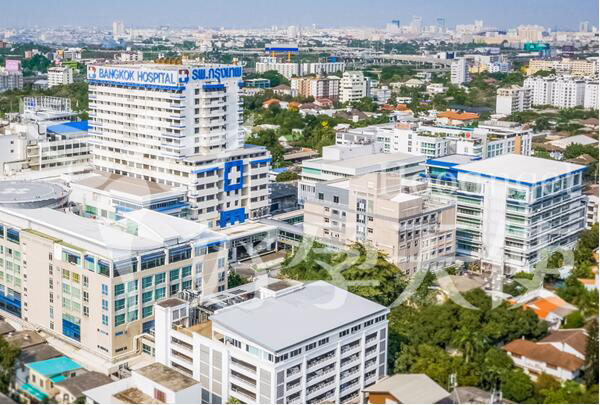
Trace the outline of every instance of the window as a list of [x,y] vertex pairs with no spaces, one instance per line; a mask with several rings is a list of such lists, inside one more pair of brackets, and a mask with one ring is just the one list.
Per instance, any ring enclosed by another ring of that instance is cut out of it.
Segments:
[[108,301],[104,299],[102,299],[102,309],[106,311],[108,310]]
[[155,291],[155,299],[158,300],[159,300],[165,297],[166,288],[164,287],[160,288],[157,288]]
[[218,268],[222,269],[223,268],[225,267],[225,258],[223,257],[218,259]]
[[115,321],[114,326],[116,327],[121,325],[125,323],[125,314],[120,314],[122,315],[116,315],[115,317]]
[[123,298],[121,299],[119,299],[114,302],[115,311],[118,311],[124,309],[125,305],[125,299]]
[[171,282],[179,279],[179,273],[180,269],[174,269],[169,272],[169,281]]
[[308,351],[313,349],[316,348],[317,344],[318,343],[314,342],[310,344],[305,346],[305,351]]
[[173,263],[179,261],[185,260],[190,258],[191,256],[191,247],[189,246],[182,246],[180,247],[174,248],[169,250],[169,263]]
[[108,326],[108,315],[102,315],[102,323],[104,326]]
[[125,292],[125,288],[124,284],[118,284],[114,286],[114,292],[115,296],[117,296],[122,294]]
[[294,349],[291,353],[290,351],[290,358],[292,358],[299,355],[301,353],[301,349],[300,348],[295,350]]
[[324,194],[322,193],[318,193],[318,199],[320,200],[324,200]]
[[151,316],[153,311],[153,307],[152,306],[142,307],[142,318],[145,318]]
[[166,397],[165,393],[155,388],[154,391],[154,398],[159,401],[163,403],[167,402],[166,401]]
[[333,198],[333,202],[337,204],[338,202],[339,204],[339,196],[335,196],[334,194]]
[[141,270],[149,269],[161,266],[165,264],[165,252],[160,252],[141,257]]
[[183,268],[182,269],[182,278],[185,278],[191,276],[191,266],[187,266]]
[[165,282],[165,277],[166,277],[165,273],[159,273],[154,276],[155,278],[155,283],[156,285],[161,284]]
[[134,321],[138,319],[138,311],[136,310],[128,312],[127,321],[130,322]]
[[153,276],[147,276],[142,279],[142,289],[144,289],[152,286],[153,282]]
[[133,280],[128,282],[128,292],[138,291],[137,290],[138,284],[137,280]]
[[153,291],[147,291],[149,292],[144,292],[142,295],[142,302],[143,304],[148,302],[152,301],[153,295]]

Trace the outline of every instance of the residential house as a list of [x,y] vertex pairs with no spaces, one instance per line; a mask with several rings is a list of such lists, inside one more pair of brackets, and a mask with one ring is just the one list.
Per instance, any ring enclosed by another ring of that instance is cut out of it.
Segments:
[[41,402],[54,398],[59,391],[54,384],[76,376],[86,371],[77,363],[64,355],[60,357],[31,363],[25,365],[29,370],[28,382],[20,387],[20,391],[23,398],[27,400],[33,400]]
[[111,378],[101,373],[93,371],[90,371],[56,383],[55,387],[59,390],[54,399],[59,403],[66,404],[78,403],[77,402],[85,398],[84,391],[108,384],[113,382]]
[[377,404],[427,404],[452,403],[449,393],[429,377],[424,374],[394,374],[396,375],[386,377],[362,390],[363,399],[360,403]]

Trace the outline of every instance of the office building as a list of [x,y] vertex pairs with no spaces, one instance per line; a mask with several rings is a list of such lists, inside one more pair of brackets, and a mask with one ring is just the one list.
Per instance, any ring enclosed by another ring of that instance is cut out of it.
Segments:
[[371,246],[385,253],[388,259],[408,274],[413,274],[420,267],[444,268],[453,263],[455,250],[455,211],[453,202],[429,197],[426,192],[427,183],[414,180],[407,180],[397,173],[378,172],[352,178],[316,184],[315,196],[304,202],[304,233],[325,244],[340,247],[356,242]]
[[339,96],[340,82],[340,78],[336,76],[325,77],[323,76],[316,76],[318,77],[304,78],[295,78],[291,79],[291,91],[293,96],[312,97],[316,99],[321,98],[327,98],[333,101],[337,101]]
[[52,67],[48,69],[48,87],[50,88],[59,85],[65,85],[73,83],[73,70],[68,67]]
[[532,105],[532,95],[533,91],[531,88],[515,86],[512,86],[508,88],[500,88],[497,90],[496,105],[496,113],[501,114],[509,115],[516,112],[520,112],[531,109]]
[[591,109],[598,110],[599,108],[598,90],[599,84],[598,80],[588,80],[585,84],[585,90],[584,101],[583,105],[585,109]]
[[112,33],[113,39],[117,40],[123,38],[125,34],[125,29],[123,21],[114,21],[112,24]]
[[374,172],[393,172],[408,178],[414,178],[424,171],[423,164],[425,160],[424,156],[399,152],[395,153],[384,153],[379,143],[359,146],[334,145],[323,148],[322,158],[303,160],[302,165],[301,179],[299,183],[298,199],[301,204],[316,193],[315,187],[317,183],[341,179]]
[[260,278],[256,281],[198,301],[171,299],[155,304],[157,322],[154,336],[156,360],[201,382],[203,403],[225,403],[230,397],[245,403],[346,403],[357,400],[361,389],[386,376],[387,348],[387,308],[322,281],[305,284],[293,281]]
[[369,79],[363,75],[363,73],[359,71],[348,71],[343,74],[340,84],[339,99],[342,103],[359,101],[362,98],[370,95]]
[[543,251],[560,247],[568,248],[575,244],[579,234],[585,227],[585,197],[582,192],[582,172],[586,167],[569,163],[512,154],[508,154],[453,167],[457,176],[457,253],[481,261],[482,268],[512,274],[521,271],[530,271],[541,260]]
[[463,58],[458,58],[453,60],[451,64],[451,83],[455,85],[461,85],[468,82],[470,80],[469,73],[469,64],[467,58],[461,57]]
[[226,288],[226,276],[227,250],[223,236],[204,225],[145,209],[124,213],[124,219],[117,224],[103,225],[93,220],[47,208],[33,209],[17,209],[0,207],[0,252],[3,257],[0,273],[0,311],[3,315],[19,318],[33,326],[91,353],[109,364],[134,354],[138,351],[136,337],[154,326],[153,303],[164,298],[177,295],[180,291],[193,289],[200,294],[211,294]]
[[184,187],[188,189],[189,217],[216,229],[267,215],[269,210],[268,186],[271,157],[266,148],[243,144],[242,133],[239,126],[241,115],[239,91],[242,73],[241,66],[205,65],[125,64],[88,66],[88,76],[90,104],[90,128],[93,166],[98,172],[128,176],[172,187]]

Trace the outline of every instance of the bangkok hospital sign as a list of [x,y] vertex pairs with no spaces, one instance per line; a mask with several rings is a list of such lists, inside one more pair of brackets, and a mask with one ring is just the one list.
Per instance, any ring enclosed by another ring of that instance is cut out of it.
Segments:
[[87,73],[87,79],[91,82],[103,82],[124,85],[158,86],[165,87],[180,87],[184,86],[191,81],[216,81],[220,83],[222,79],[237,78],[242,78],[242,66],[229,66],[209,68],[184,68],[167,70],[135,68],[114,66],[113,67],[103,66],[88,66]]

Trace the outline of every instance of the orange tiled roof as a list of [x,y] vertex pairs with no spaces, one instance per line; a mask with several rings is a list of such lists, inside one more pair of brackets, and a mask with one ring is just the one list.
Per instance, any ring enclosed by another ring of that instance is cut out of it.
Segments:
[[274,99],[269,99],[263,102],[263,105],[267,105],[269,106],[276,103],[280,103],[280,100],[273,98]]
[[439,118],[447,118],[453,120],[459,120],[463,121],[474,120],[479,118],[479,115],[475,113],[463,112],[449,111],[445,111],[447,112],[441,112],[437,114],[438,119]]
[[595,281],[594,279],[590,279],[578,278],[578,281],[582,283],[584,285],[591,285],[591,286],[595,285]]
[[563,352],[551,345],[545,344],[537,344],[537,343],[522,339],[517,339],[503,346],[502,349],[508,352],[515,354],[571,371],[575,371],[582,367],[585,362],[574,355],[564,352]]

